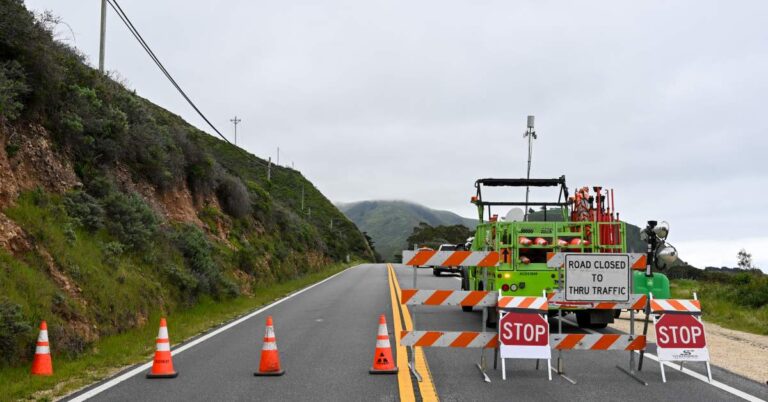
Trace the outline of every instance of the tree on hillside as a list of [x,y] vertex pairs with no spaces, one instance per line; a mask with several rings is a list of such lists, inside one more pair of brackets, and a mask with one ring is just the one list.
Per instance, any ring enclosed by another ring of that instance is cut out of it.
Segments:
[[463,244],[472,234],[469,228],[461,224],[446,226],[441,225],[434,227],[424,222],[420,222],[418,226],[414,227],[412,233],[407,239],[407,247],[411,247],[414,243],[420,246],[427,246],[435,248],[442,244],[450,243],[451,244]]
[[745,249],[741,249],[738,253],[737,255],[738,263],[738,267],[742,269],[751,269],[753,268],[752,263],[752,257],[751,253],[748,253]]
[[381,256],[376,250],[374,246],[374,242],[367,232],[362,232],[370,248],[373,253],[375,262],[382,262],[383,260]]

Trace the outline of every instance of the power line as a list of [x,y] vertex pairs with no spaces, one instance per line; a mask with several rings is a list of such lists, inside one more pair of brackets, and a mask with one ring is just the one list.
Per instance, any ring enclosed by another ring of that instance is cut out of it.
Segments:
[[122,9],[117,0],[106,0],[136,39],[154,62],[166,77],[197,113],[223,140],[229,144],[231,143],[208,119],[182,89],[179,85],[162,64]]

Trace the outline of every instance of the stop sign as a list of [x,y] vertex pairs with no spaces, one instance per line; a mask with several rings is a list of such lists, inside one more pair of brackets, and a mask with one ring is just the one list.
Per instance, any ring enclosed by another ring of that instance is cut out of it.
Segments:
[[700,321],[688,314],[664,314],[656,324],[656,338],[657,346],[663,348],[698,349],[706,347],[706,343],[704,333],[704,328]]
[[516,346],[546,346],[549,342],[549,326],[546,320],[542,316],[537,313],[528,313],[510,312],[500,318],[499,325],[499,336],[501,345]]

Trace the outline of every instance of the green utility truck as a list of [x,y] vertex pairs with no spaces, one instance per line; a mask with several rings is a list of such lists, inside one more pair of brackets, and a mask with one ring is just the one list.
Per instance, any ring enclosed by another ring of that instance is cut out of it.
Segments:
[[[594,195],[590,195],[586,187],[578,190],[576,197],[570,197],[564,176],[554,179],[480,179],[475,182],[476,196],[472,197],[472,203],[477,206],[479,221],[471,246],[472,251],[497,251],[499,255],[499,266],[489,268],[463,267],[462,274],[462,290],[500,290],[504,296],[542,296],[543,291],[549,293],[561,288],[560,269],[547,267],[547,261],[556,253],[564,252],[579,253],[627,253],[626,227],[606,200],[612,198],[612,191],[603,196],[603,190],[596,186]],[[489,201],[482,198],[483,187],[553,187],[559,190],[557,201],[544,202],[536,201]],[[655,298],[670,298],[669,280],[665,275],[658,273],[647,274],[644,268],[632,271],[632,294],[647,294],[652,291]],[[580,327],[601,328],[612,322],[620,311],[572,307],[562,309],[575,313]],[[512,207],[504,218],[500,218],[492,212],[499,207]],[[550,309],[558,309],[556,305],[550,304]],[[462,307],[466,311],[471,311],[471,307]]]

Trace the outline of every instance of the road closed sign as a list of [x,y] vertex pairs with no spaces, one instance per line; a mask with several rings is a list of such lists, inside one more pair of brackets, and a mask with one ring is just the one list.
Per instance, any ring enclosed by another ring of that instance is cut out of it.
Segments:
[[655,324],[655,328],[657,347],[657,353],[660,360],[667,361],[708,361],[709,357],[706,342],[703,324],[691,314],[664,314]]
[[605,254],[567,253],[564,260],[565,278],[565,301],[596,301],[629,302],[631,293],[631,271],[630,256],[626,254]]
[[500,358],[523,358],[550,359],[551,355],[551,350],[549,346],[549,324],[539,313],[533,312],[511,312],[507,313],[502,313],[499,320]]

